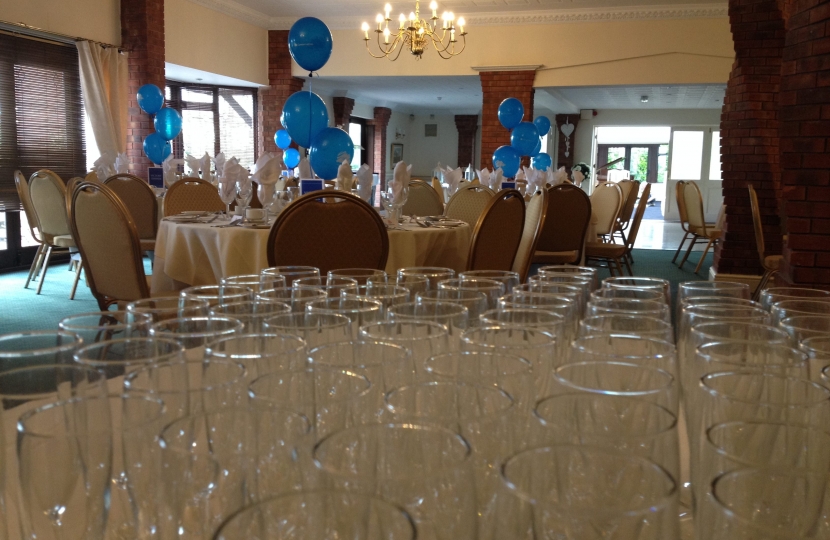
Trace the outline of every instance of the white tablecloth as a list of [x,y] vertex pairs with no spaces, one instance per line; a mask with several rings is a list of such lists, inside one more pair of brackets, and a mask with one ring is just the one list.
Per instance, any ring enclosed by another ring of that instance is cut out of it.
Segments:
[[[160,224],[156,243],[151,288],[153,294],[179,290],[188,286],[216,284],[223,277],[257,273],[267,266],[267,243],[269,229],[251,229],[239,227],[220,228],[221,222],[208,224],[179,223],[163,220]],[[402,268],[416,266],[436,266],[452,268],[458,272],[465,270],[472,230],[467,224],[452,229],[423,228],[415,224],[403,225],[404,230],[389,230],[389,252],[386,269],[391,274]]]

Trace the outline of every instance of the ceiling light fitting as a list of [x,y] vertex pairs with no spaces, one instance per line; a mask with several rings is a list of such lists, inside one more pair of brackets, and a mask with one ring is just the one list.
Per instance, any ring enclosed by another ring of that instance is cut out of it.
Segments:
[[647,103],[649,101],[649,97],[645,95],[643,95],[642,97],[641,95],[641,100],[639,100],[643,103]]
[[[438,4],[433,0],[430,5],[432,17],[427,20],[420,18],[419,0],[416,0],[415,11],[410,13],[408,17],[401,12],[399,19],[400,28],[393,33],[388,26],[393,21],[390,17],[391,6],[388,2],[384,7],[385,15],[379,13],[376,18],[377,29],[373,30],[376,34],[379,54],[375,54],[370,47],[369,25],[366,21],[362,25],[367,51],[375,58],[387,58],[391,60],[397,60],[403,50],[408,49],[410,53],[420,59],[430,42],[442,59],[449,59],[463,52],[466,42],[465,20],[460,16],[456,22],[454,13],[445,11],[439,19],[437,12]],[[456,33],[461,39],[460,49],[456,50],[459,43]]]

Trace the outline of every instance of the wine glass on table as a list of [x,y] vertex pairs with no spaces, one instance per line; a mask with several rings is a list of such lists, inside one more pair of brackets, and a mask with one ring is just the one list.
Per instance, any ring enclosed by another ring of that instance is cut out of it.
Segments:
[[236,199],[237,207],[241,209],[240,214],[242,217],[242,222],[245,222],[245,214],[246,210],[249,206],[253,196],[253,186],[251,181],[246,179],[247,180],[238,180],[236,183]]
[[229,221],[231,219],[230,212],[230,204],[235,201],[236,193],[236,184],[233,180],[229,180],[224,178],[220,178],[218,188],[220,200],[226,205],[226,217]]
[[265,212],[265,223],[267,224],[269,220],[269,210],[276,200],[277,193],[275,184],[267,184],[259,183],[257,190],[258,197]]

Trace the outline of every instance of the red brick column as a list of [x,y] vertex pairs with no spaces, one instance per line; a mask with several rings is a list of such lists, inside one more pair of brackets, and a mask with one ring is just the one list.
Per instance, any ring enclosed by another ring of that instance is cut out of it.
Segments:
[[472,164],[475,168],[475,151],[474,153],[476,135],[478,127],[478,115],[455,115],[455,122],[458,132],[458,152],[457,167],[465,167]]
[[387,151],[387,128],[392,113],[391,109],[383,107],[374,107],[374,123],[375,128],[374,133],[374,172],[379,174],[381,188],[385,190],[385,173],[387,169],[386,163]]
[[335,126],[339,126],[348,131],[348,126],[355,103],[354,99],[343,97],[333,97],[334,123]]
[[[554,169],[558,169],[564,166],[570,179],[571,170],[574,164],[574,144],[577,128],[580,118],[580,114],[573,114],[565,115],[555,115],[555,122],[551,131],[555,130],[558,137],[557,154],[557,163],[554,164]],[[574,129],[569,138],[569,147],[566,147],[566,138],[560,130],[561,126],[569,123],[573,125]],[[598,163],[597,166],[603,165],[603,163]],[[566,156],[566,150],[569,154]]]
[[758,196],[765,236],[767,254],[781,253],[781,232],[776,192],[780,184],[779,134],[778,107],[782,52],[785,32],[784,23],[776,0],[729,0],[730,23],[735,47],[736,57],[727,87],[721,119],[722,188],[727,211],[724,236],[715,251],[714,266],[718,273],[752,275],[762,274],[757,250],[747,186],[753,185]]
[[[492,155],[498,147],[510,144],[510,132],[501,125],[498,119],[498,108],[502,101],[509,97],[514,97],[520,100],[524,106],[525,112],[524,120],[533,121],[534,87],[535,71],[489,71],[480,73],[480,77],[483,93],[482,134],[481,139],[481,166],[492,169]],[[523,157],[523,164],[527,166],[528,160]]]
[[258,92],[257,129],[257,154],[261,155],[265,152],[274,152],[280,160],[283,152],[275,145],[274,136],[277,130],[282,129],[280,118],[285,101],[295,92],[302,90],[305,80],[291,75],[292,62],[288,47],[288,30],[275,31],[271,30],[268,35],[269,41],[268,45],[269,49],[268,60],[269,86],[264,88],[260,88]]
[[830,44],[830,3],[826,0],[803,0],[786,4],[789,13],[781,74],[780,121],[782,176],[782,190],[788,237],[781,276],[784,280],[798,285],[830,288]]
[[136,95],[139,87],[145,84],[154,84],[164,91],[165,83],[165,39],[164,0],[121,0],[121,21],[122,45],[129,53],[129,102],[128,106],[129,122],[127,133],[127,154],[130,160],[130,173],[147,180],[147,168],[153,164],[143,154],[143,139],[155,131],[152,122],[152,118],[141,110],[138,106]]

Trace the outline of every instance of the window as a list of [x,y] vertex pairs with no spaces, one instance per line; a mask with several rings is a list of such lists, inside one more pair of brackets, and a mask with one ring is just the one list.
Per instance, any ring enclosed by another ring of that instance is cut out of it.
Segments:
[[704,139],[704,135],[703,131],[677,131],[673,132],[672,153],[671,174],[672,180],[700,180],[702,171],[702,163]]
[[256,127],[256,90],[249,88],[227,87],[197,85],[168,81],[165,92],[168,105],[181,113],[183,121],[182,133],[173,141],[173,153],[175,157],[180,158],[187,154],[200,157],[207,153],[212,157],[220,152],[224,153],[226,158],[236,157],[243,167],[250,168],[255,164],[257,156],[255,141]]
[[721,174],[720,143],[720,131],[713,131],[712,136],[712,141],[710,159],[710,165],[709,180],[722,180]]

